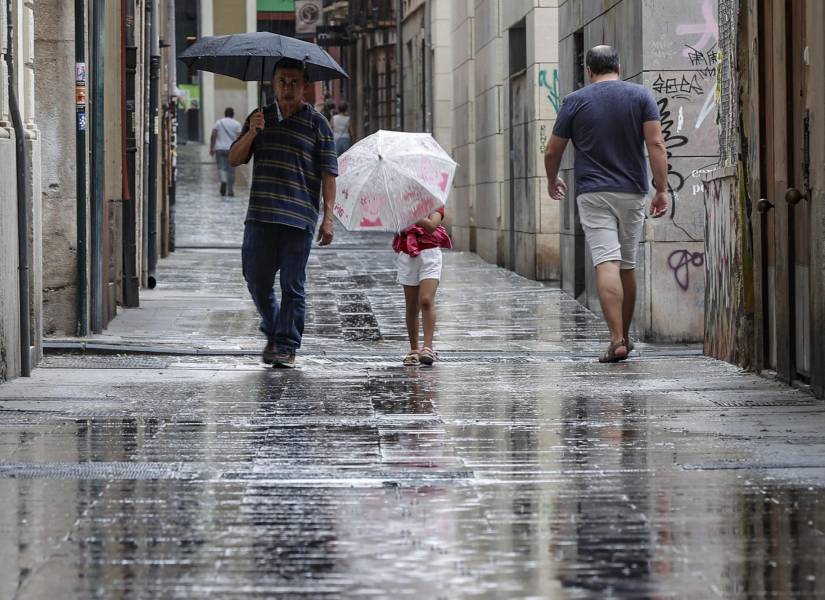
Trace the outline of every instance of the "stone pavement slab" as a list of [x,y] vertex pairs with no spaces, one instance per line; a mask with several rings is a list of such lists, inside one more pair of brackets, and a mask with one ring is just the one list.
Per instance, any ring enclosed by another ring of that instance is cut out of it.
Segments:
[[[446,254],[444,283],[438,295],[441,360],[434,368],[403,368],[403,299],[393,281],[392,255],[383,239],[341,235],[333,248],[312,250],[308,331],[297,370],[270,369],[259,362],[260,338],[239,270],[237,206],[223,212],[211,169],[191,148],[180,161],[187,182],[178,211],[178,235],[187,243],[160,264],[158,289],[143,292],[141,309],[122,311],[108,332],[91,340],[59,339],[32,377],[0,385],[0,597],[273,598],[825,598],[825,408],[810,396],[702,356],[697,347],[642,344],[637,357],[616,365],[597,364],[606,333],[600,320],[558,289],[529,281],[463,253]],[[61,347],[96,347],[96,352],[56,351]]]

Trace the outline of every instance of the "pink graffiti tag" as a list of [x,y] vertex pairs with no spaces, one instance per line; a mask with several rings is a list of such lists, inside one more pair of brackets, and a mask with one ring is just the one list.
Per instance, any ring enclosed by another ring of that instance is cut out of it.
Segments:
[[683,24],[676,27],[676,35],[697,35],[701,36],[691,47],[683,49],[683,55],[688,58],[692,52],[703,50],[711,44],[718,42],[719,33],[718,30],[718,24],[710,0],[703,0],[702,7],[702,12],[705,23]]

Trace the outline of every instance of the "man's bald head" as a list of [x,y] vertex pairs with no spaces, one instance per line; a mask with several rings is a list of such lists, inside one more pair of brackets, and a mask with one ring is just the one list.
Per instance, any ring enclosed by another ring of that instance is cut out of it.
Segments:
[[613,47],[605,45],[600,45],[588,50],[586,57],[586,64],[592,75],[598,76],[613,73],[619,74],[620,70],[619,54]]

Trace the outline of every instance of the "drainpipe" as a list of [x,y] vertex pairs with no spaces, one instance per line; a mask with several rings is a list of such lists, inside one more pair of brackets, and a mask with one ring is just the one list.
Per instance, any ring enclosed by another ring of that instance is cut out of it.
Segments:
[[83,338],[89,334],[88,291],[88,282],[87,263],[88,259],[87,194],[87,122],[86,91],[87,79],[86,56],[86,0],[75,0],[74,16],[75,26],[76,122],[76,215],[77,237],[77,309],[78,319],[77,334]]
[[15,86],[14,53],[15,42],[14,35],[14,18],[11,1],[7,5],[7,45],[5,57],[8,73],[8,84],[9,106],[15,137],[17,202],[18,246],[18,269],[21,375],[25,377],[31,377],[30,322],[30,300],[29,269],[30,257],[28,239],[29,222],[28,217],[26,172],[28,172],[28,163],[26,154],[24,129]]
[[432,35],[433,29],[432,25],[433,3],[437,0],[426,0],[426,52],[425,69],[429,71],[430,82],[425,79],[424,84],[427,92],[426,97],[425,117],[424,130],[434,134],[434,115],[435,111],[434,98],[434,86],[436,79],[434,73],[434,53]]
[[142,221],[141,234],[141,277],[142,285],[148,287],[149,219],[149,170],[148,166],[149,156],[149,133],[151,126],[149,82],[151,46],[150,41],[151,25],[149,2],[153,0],[141,0],[144,13],[143,24],[143,38],[142,51],[143,55],[141,100],[143,104],[141,137],[142,151],[141,173],[142,183],[142,194],[143,198],[141,216]]
[[398,104],[399,108],[399,112],[398,127],[400,131],[404,131],[404,88],[403,84],[404,72],[404,61],[402,35],[402,0],[398,0],[396,8],[396,18],[397,56],[396,60],[398,71],[397,92],[399,100]]
[[169,147],[168,151],[169,159],[168,167],[169,171],[168,189],[169,209],[169,251],[173,252],[175,248],[175,214],[176,192],[177,166],[177,79],[176,68],[177,57],[176,46],[175,0],[166,0],[166,16],[167,20],[165,30],[166,43],[168,47],[167,55],[168,91]]
[[122,22],[123,88],[123,138],[124,188],[123,192],[124,200],[123,233],[123,284],[124,306],[130,308],[139,307],[139,277],[137,271],[137,252],[136,227],[137,221],[136,208],[137,204],[136,193],[136,160],[137,146],[135,116],[135,81],[137,70],[137,48],[135,38],[135,0],[121,0],[123,16]]
[[149,115],[150,119],[148,169],[149,186],[148,195],[148,287],[152,290],[156,285],[155,273],[158,257],[157,195],[158,177],[158,159],[157,155],[159,126],[159,87],[160,65],[159,32],[159,12],[158,7],[152,5],[158,0],[149,0],[147,4],[147,17],[150,21],[150,39],[151,48],[149,82]]
[[92,47],[92,92],[91,103],[92,113],[91,194],[92,206],[91,217],[91,329],[94,334],[103,331],[104,313],[103,295],[104,291],[103,279],[104,275],[103,252],[104,225],[103,219],[104,209],[104,179],[105,175],[104,156],[104,97],[104,63],[105,13],[104,0],[93,0]]

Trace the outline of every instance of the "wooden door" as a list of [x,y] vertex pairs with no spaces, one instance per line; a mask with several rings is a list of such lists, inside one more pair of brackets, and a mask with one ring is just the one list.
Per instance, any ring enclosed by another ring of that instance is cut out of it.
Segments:
[[791,321],[791,377],[809,381],[811,368],[810,236],[810,165],[809,120],[806,108],[806,89],[804,56],[806,51],[805,2],[797,0],[786,1],[786,40],[788,72],[787,100],[788,116],[787,136],[788,154],[788,187],[785,192],[785,198],[789,213],[789,273],[791,281],[790,297]]
[[762,249],[758,258],[764,279],[761,316],[764,335],[764,354],[761,364],[776,371],[779,377],[786,381],[809,379],[811,366],[810,239],[809,233],[810,213],[809,205],[808,148],[804,55],[805,47],[805,3],[794,0],[762,0],[760,7],[760,67],[764,74],[761,78],[761,111],[764,116],[762,158],[760,172],[761,186],[766,201],[762,203],[761,231]]

